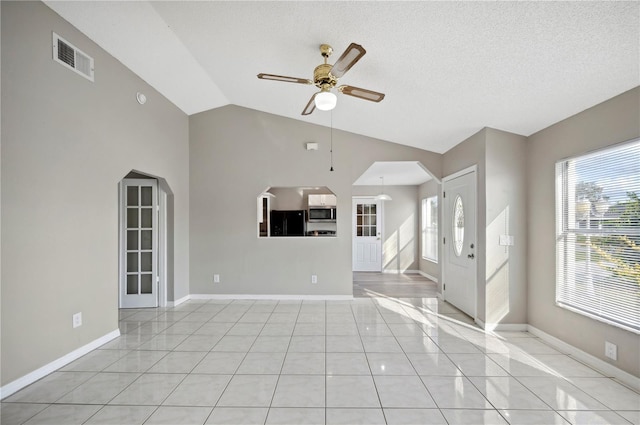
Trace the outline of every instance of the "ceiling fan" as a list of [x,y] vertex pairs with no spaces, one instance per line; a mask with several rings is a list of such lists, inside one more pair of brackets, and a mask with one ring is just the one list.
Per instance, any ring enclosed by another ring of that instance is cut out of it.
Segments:
[[[362,46],[352,42],[345,51],[333,65],[327,63],[327,60],[334,50],[329,44],[320,44],[320,52],[324,59],[324,63],[317,66],[314,71],[314,80],[261,73],[256,76],[261,79],[295,83],[313,85],[319,88],[320,92],[314,94],[302,112],[302,115],[309,115],[317,108],[321,110],[330,110],[335,107],[337,100],[336,95],[330,91],[336,87],[339,79],[358,61],[363,57],[366,51]],[[379,102],[384,99],[385,94],[348,85],[337,86],[337,90],[343,94],[374,102]]]

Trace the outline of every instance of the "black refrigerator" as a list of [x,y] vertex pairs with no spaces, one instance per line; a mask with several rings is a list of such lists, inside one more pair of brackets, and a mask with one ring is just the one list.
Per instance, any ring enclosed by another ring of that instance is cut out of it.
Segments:
[[272,210],[270,214],[271,222],[270,221],[271,236],[305,236],[306,224],[306,210]]

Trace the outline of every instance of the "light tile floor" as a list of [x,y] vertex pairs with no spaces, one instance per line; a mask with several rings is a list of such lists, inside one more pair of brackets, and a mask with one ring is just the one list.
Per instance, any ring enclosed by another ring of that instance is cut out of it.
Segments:
[[2,425],[23,424],[367,424],[640,424],[640,394],[549,346],[527,333],[488,334],[469,323],[455,320],[459,312],[433,298],[395,298],[370,296],[349,301],[191,301],[170,309],[120,310],[121,336],[4,400],[1,409]]

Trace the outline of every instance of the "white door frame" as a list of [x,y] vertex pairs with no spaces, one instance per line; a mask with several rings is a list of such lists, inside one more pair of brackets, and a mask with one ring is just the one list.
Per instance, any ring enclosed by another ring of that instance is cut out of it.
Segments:
[[[447,176],[442,179],[440,198],[444,202],[441,202],[442,206],[443,228],[441,234],[443,238],[442,245],[443,262],[441,266],[442,288],[442,299],[446,302],[446,292],[445,288],[447,283],[446,266],[449,260],[449,251],[444,241],[447,236],[449,219],[444,217],[450,217],[451,212],[447,208],[448,204],[445,200],[444,195],[446,182],[473,172],[473,178],[472,189],[475,193],[474,200],[475,223],[474,230],[473,239],[476,246],[476,252],[480,251],[480,247],[478,243],[478,207],[477,174],[477,165],[473,165]],[[473,315],[473,319],[477,322],[478,302],[478,295],[477,263],[480,256],[476,255],[476,261],[473,261],[473,280],[472,285],[473,291],[472,295],[474,300],[473,304],[474,308]]]
[[[167,295],[167,212],[167,198],[168,194],[161,183],[160,179],[154,178],[157,182],[158,214],[158,222],[157,271],[159,279],[157,285],[158,307],[166,307],[168,302]],[[118,307],[122,309],[121,291],[121,287],[124,283],[123,279],[124,273],[126,249],[125,246],[126,241],[122,230],[125,218],[124,211],[124,178],[118,184],[118,219],[119,252],[118,259],[119,263],[118,280]]]
[[384,242],[384,201],[378,201],[375,196],[352,196],[352,209],[351,213],[352,219],[351,233],[352,251],[352,270],[355,263],[355,241],[356,227],[357,223],[355,218],[356,216],[354,208],[354,201],[370,201],[379,205],[377,213],[377,224],[376,222],[377,230],[380,235],[380,263],[379,272],[383,272]]

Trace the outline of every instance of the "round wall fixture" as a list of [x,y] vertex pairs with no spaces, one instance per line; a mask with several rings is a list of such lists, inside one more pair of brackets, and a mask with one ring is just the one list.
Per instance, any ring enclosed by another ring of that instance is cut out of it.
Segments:
[[146,96],[142,93],[137,91],[136,98],[139,104],[143,105],[145,104],[147,100]]

